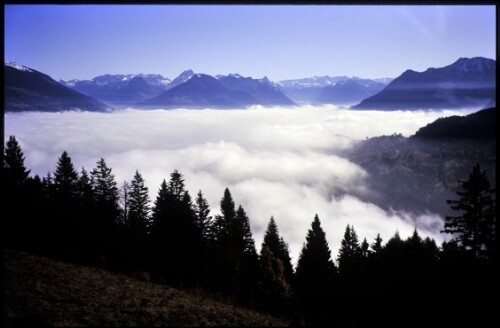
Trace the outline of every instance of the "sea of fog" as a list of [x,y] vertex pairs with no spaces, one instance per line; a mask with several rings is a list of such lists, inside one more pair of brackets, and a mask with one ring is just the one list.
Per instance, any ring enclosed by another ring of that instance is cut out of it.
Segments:
[[[65,149],[69,153],[77,169],[93,170],[96,160],[102,157],[112,169],[119,186],[125,180],[130,181],[136,169],[140,171],[145,179],[153,201],[163,179],[169,180],[170,173],[176,168],[183,174],[187,187],[193,198],[200,189],[209,201],[212,215],[219,213],[219,203],[225,188],[229,187],[236,205],[241,204],[248,213],[258,252],[270,217],[274,216],[281,234],[289,244],[293,261],[296,262],[314,215],[318,213],[332,250],[332,256],[336,256],[346,225],[352,223],[361,240],[365,237],[371,243],[378,232],[386,242],[397,230],[403,239],[409,236],[418,222],[420,226],[434,226],[443,219],[433,214],[416,217],[410,213],[399,214],[385,211],[373,204],[364,202],[350,195],[349,191],[370,192],[366,184],[367,172],[340,155],[341,151],[366,138],[397,133],[410,136],[420,128],[440,117],[468,114],[473,111],[355,111],[327,106],[321,107],[308,106],[294,109],[268,108],[256,108],[244,110],[139,110],[129,109],[105,113],[83,112],[47,112],[5,113],[5,136],[15,135],[20,143],[32,174],[44,175],[54,171],[58,158]],[[440,242],[444,239],[439,232],[424,229],[419,232]],[[334,197],[335,190],[342,190],[343,196]]]

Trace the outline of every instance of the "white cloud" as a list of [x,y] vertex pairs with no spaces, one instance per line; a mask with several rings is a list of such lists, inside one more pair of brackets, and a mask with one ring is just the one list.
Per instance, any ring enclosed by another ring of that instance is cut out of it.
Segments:
[[412,213],[386,212],[380,208],[350,195],[350,191],[370,192],[364,182],[368,175],[362,168],[342,157],[340,150],[350,147],[355,141],[379,135],[401,133],[406,136],[414,134],[416,130],[440,117],[456,114],[452,111],[411,112],[407,111],[353,111],[331,107],[309,107],[297,109],[275,109],[254,108],[250,110],[163,110],[139,111],[131,109],[109,113],[74,112],[54,113],[6,113],[5,118],[5,136],[15,135],[24,150],[27,166],[31,168],[33,174],[45,175],[49,171],[53,172],[58,158],[64,149],[68,151],[76,167],[91,170],[100,157],[104,157],[115,174],[118,183],[131,179],[136,168],[142,173],[150,189],[151,200],[155,198],[162,179],[169,180],[169,174],[176,168],[184,175],[187,187],[193,196],[201,189],[211,205],[212,214],[219,212],[219,203],[225,187],[229,187],[237,204],[241,203],[248,213],[258,250],[269,218],[274,215],[280,231],[290,246],[293,259],[296,261],[315,213],[319,215],[332,249],[332,255],[336,256],[346,224],[353,224],[360,238],[366,237],[370,243],[379,232],[386,241],[398,231],[403,239],[410,235],[416,223],[425,229],[420,234],[442,240],[443,236],[439,234],[441,219],[431,213],[416,218]]

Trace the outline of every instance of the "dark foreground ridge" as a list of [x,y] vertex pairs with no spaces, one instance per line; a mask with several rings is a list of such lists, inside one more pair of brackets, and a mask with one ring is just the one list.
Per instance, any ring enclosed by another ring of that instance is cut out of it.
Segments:
[[111,273],[100,269],[75,265],[22,252],[6,250],[4,262],[4,314],[5,326],[274,326],[287,326],[287,322],[276,318],[231,305],[222,303],[184,291],[157,284],[137,280],[124,275]]

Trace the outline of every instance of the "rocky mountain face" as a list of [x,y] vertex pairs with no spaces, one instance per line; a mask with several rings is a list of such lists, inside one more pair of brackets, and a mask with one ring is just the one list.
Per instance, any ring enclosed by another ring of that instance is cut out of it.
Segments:
[[284,105],[291,106],[295,104],[283,94],[276,85],[266,79],[259,80],[250,78],[245,78],[238,75],[234,75],[213,77],[205,74],[195,74],[190,79],[183,83],[162,93],[158,96],[143,102],[138,105],[142,107],[171,108],[219,108],[223,109],[236,108],[243,108],[254,105],[271,106]]
[[350,105],[358,103],[364,99],[376,94],[386,87],[386,83],[367,79],[351,78],[350,79],[342,80],[333,85],[331,85],[324,87],[318,97],[316,102],[322,104]]
[[123,106],[130,106],[136,103],[156,96],[167,89],[170,84],[170,80],[158,74],[118,75],[113,75],[107,74],[98,76],[91,80],[82,80],[60,81],[63,84],[77,91],[89,96],[114,105],[118,107]]
[[490,59],[479,57],[473,58],[461,58],[451,65],[440,68],[430,68],[423,72],[408,70],[394,80],[385,88],[377,94],[362,101],[351,108],[356,109],[394,110],[401,109],[409,110],[428,109],[473,108],[482,108],[496,102],[496,62]]
[[357,103],[364,99],[377,93],[385,87],[392,79],[388,78],[378,79],[362,79],[357,77],[337,76],[333,77],[327,76],[316,77],[292,80],[284,80],[277,83],[286,95],[296,102],[302,104],[314,104],[319,105],[323,104],[350,105]]
[[[351,109],[399,110],[478,108],[496,107],[496,61],[477,56],[476,58],[461,58],[451,65],[439,68],[430,68],[421,73],[408,70],[395,79],[363,79],[355,77],[337,76],[317,76],[309,78],[282,81],[275,83],[266,78],[256,79],[235,74],[210,76],[206,74],[196,74],[191,70],[187,70],[171,81],[159,74],[100,75],[90,80],[77,80],[59,81],[67,89],[63,90],[53,85],[55,81],[49,82],[55,89],[47,93],[34,91],[43,84],[40,75],[27,82],[29,74],[44,74],[13,63],[6,72],[7,84],[6,96],[8,110],[64,110],[70,108],[79,108],[85,110],[102,110],[108,104],[116,108],[124,107],[147,108],[244,108],[255,105],[268,107],[277,106],[294,106],[298,104],[311,104],[315,105],[332,104],[343,106],[355,105]],[[18,84],[23,77],[13,77],[13,69],[17,75],[24,75],[24,83]],[[78,92],[69,96],[68,88]],[[70,102],[71,97],[80,97],[74,103]]]
[[47,111],[52,112],[70,110],[105,111],[111,107],[97,100],[62,85],[47,75],[33,69],[11,62],[4,65],[4,79],[5,87],[4,91],[5,101],[5,111]]

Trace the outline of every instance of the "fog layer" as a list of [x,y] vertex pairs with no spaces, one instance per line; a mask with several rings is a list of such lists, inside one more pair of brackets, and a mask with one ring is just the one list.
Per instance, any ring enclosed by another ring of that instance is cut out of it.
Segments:
[[397,230],[403,239],[410,235],[415,226],[419,228],[421,235],[433,237],[440,243],[442,236],[435,229],[437,221],[441,227],[441,218],[434,214],[416,217],[410,213],[389,213],[370,203],[363,202],[349,193],[353,191],[370,193],[364,182],[368,175],[361,167],[341,157],[341,151],[368,137],[398,133],[408,136],[437,118],[456,114],[463,115],[469,112],[445,111],[352,111],[330,107],[304,107],[299,109],[257,108],[246,110],[160,110],[142,111],[130,109],[108,113],[78,112],[48,113],[6,113],[5,118],[5,136],[15,135],[24,151],[27,166],[36,174],[44,175],[55,170],[57,160],[63,150],[67,150],[78,170],[84,167],[90,171],[100,157],[105,158],[120,185],[125,180],[130,181],[136,169],[142,173],[150,190],[150,196],[154,201],[162,179],[169,180],[169,174],[176,168],[184,175],[187,188],[193,197],[201,189],[209,201],[213,215],[219,213],[219,204],[224,188],[229,187],[237,205],[241,204],[247,210],[258,251],[269,219],[273,214],[281,234],[289,244],[294,263],[296,261],[313,217],[317,213],[322,221],[333,255],[337,254],[346,224],[352,224],[360,237],[366,237],[371,244],[378,231],[386,242]]

